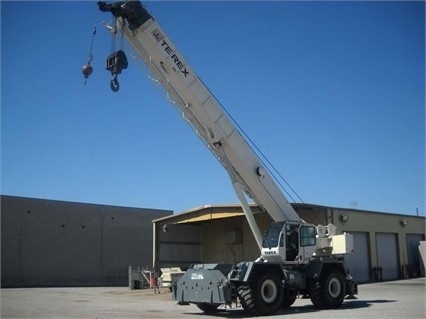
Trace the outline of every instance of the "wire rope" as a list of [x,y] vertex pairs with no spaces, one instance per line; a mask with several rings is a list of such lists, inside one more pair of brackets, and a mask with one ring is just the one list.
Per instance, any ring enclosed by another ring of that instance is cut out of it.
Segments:
[[[271,174],[274,179],[293,202],[295,202],[293,197],[286,189],[273,173],[270,169],[270,166],[276,174],[282,179],[287,186],[300,201],[304,203],[303,199],[299,195],[289,183],[269,160],[243,129],[238,123],[235,119],[224,106],[209,89],[210,93],[216,100],[225,112],[230,118],[249,142],[250,147],[256,153],[262,157],[260,159],[262,163]],[[267,165],[263,162],[262,158],[269,164]]]

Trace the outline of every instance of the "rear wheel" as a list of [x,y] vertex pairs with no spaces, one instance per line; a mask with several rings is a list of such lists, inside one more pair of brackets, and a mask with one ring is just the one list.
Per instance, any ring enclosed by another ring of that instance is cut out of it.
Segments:
[[259,274],[259,278],[256,274],[252,274],[252,278],[249,285],[240,286],[238,290],[238,294],[240,298],[240,301],[245,311],[251,315],[255,316],[268,315],[274,314],[280,307],[283,296],[283,290],[281,280],[277,274],[271,273],[266,273],[264,274]]
[[343,303],[346,292],[345,287],[345,282],[344,275],[339,272],[330,272],[318,281],[311,281],[309,285],[309,293],[311,300],[315,307],[323,309],[332,309],[337,308]]

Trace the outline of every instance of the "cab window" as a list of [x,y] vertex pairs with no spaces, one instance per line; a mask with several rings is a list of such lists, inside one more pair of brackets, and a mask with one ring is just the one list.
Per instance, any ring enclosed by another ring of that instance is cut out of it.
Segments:
[[300,229],[300,245],[303,246],[312,246],[316,245],[316,230],[314,226],[302,226]]

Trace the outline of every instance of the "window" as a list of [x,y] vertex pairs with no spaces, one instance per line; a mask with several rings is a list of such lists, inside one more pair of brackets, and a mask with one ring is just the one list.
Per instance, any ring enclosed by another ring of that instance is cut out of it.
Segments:
[[271,223],[263,239],[263,243],[262,247],[264,248],[268,248],[277,247],[281,230],[283,226],[283,222],[274,222],[272,223]]
[[314,226],[302,226],[300,229],[300,245],[303,246],[312,246],[316,245],[316,230]]

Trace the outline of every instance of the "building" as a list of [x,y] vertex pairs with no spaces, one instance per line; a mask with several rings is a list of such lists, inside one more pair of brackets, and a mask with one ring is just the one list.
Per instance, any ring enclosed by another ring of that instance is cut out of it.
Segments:
[[[236,263],[243,260],[254,260],[259,256],[259,251],[240,205],[208,205],[177,214],[167,210],[110,206],[8,196],[1,196],[1,287],[62,286],[128,286],[128,266],[142,267],[159,270],[163,267],[179,266],[184,269],[195,263]],[[345,257],[345,265],[358,283],[380,280],[389,280],[422,275],[418,248],[420,240],[425,240],[425,217],[402,215],[301,204],[292,204],[303,220],[316,225],[334,223],[338,228],[338,233],[348,232],[354,235],[355,253]],[[269,215],[260,211],[256,205],[251,205],[261,231],[265,231],[271,220]]]
[[1,196],[1,287],[57,286],[95,286],[128,285],[128,266],[152,267],[152,220],[173,213],[166,210],[110,206],[8,196]]
[[[299,215],[306,221],[315,225],[332,223],[336,225],[338,233],[350,233],[354,235],[355,252],[345,256],[345,266],[355,279],[359,283],[381,280],[391,280],[424,274],[420,260],[418,247],[420,241],[425,240],[425,218],[423,217],[384,213],[328,207],[308,204],[292,204]],[[164,267],[179,266],[184,269],[195,263],[234,263],[245,260],[255,260],[259,255],[259,251],[247,222],[239,205],[209,205],[178,214],[164,217],[154,220],[154,247],[153,263],[157,269]],[[272,221],[268,214],[260,212],[257,206],[251,205],[260,230],[265,231],[268,225]]]

